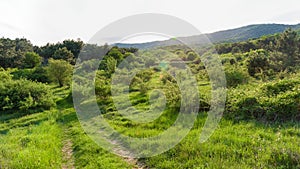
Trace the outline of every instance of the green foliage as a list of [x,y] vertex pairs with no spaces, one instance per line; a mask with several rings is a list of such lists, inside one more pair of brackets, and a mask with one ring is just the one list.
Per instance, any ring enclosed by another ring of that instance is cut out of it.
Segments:
[[66,47],[67,49],[67,50],[71,51],[75,58],[78,58],[79,54],[80,54],[81,50],[82,49],[84,44],[83,41],[82,41],[79,39],[76,40],[78,41],[72,40],[64,40],[62,44],[61,43],[61,47]]
[[113,48],[108,52],[108,56],[112,57],[113,58],[119,62],[117,63],[121,63],[118,61],[121,61],[123,59],[123,55],[120,51],[120,50],[117,49],[119,48]]
[[[5,112],[5,111],[18,110],[28,110],[45,109],[49,109],[54,106],[54,103],[52,94],[49,88],[49,87],[44,84],[22,79],[20,80],[13,80],[7,74],[6,78],[6,80],[1,82],[0,85],[0,111]],[[3,74],[3,70],[2,73],[0,74]]]
[[300,102],[300,93],[299,91],[300,83],[299,79],[295,79],[291,80],[281,80],[258,85],[251,87],[249,85],[245,86],[241,86],[240,88],[229,90],[227,103],[226,110],[227,117],[238,120],[240,119],[247,120],[252,119],[272,121],[278,121],[299,120],[300,114],[299,110]]
[[33,52],[28,52],[24,54],[26,55],[25,56],[23,60],[22,61],[22,67],[25,68],[32,68],[36,67],[41,64],[42,58],[37,54]]
[[0,41],[0,67],[7,68],[12,68],[21,67],[23,59],[24,59],[25,55],[25,53],[34,51],[33,50],[33,47],[29,40],[25,39],[18,39],[13,40],[6,38],[1,38]]
[[266,51],[262,50],[258,50],[256,51],[252,51],[247,54],[248,56],[248,64],[247,66],[249,75],[254,76],[259,73],[266,74],[269,67],[269,59]]
[[290,80],[285,79],[283,80],[282,80],[275,82],[264,84],[263,84],[261,88],[263,92],[264,93],[268,96],[275,96],[279,94],[294,90],[295,87],[299,85],[300,85],[300,81],[295,79],[288,79]]
[[227,87],[236,87],[241,84],[246,84],[249,80],[249,76],[247,72],[242,68],[235,66],[229,66],[225,68],[225,72],[227,84]]
[[300,41],[296,31],[293,31],[292,29],[288,29],[283,33],[281,34],[277,40],[277,50],[282,53],[283,53],[285,57],[283,59],[284,64],[285,68],[293,67],[294,66],[300,63],[299,45]]
[[8,81],[12,79],[12,76],[9,71],[5,71],[4,69],[0,67],[0,77],[1,81]]
[[115,71],[117,64],[117,60],[116,59],[112,57],[108,57],[106,60],[106,65],[107,73],[109,74],[113,74]]
[[107,100],[110,95],[110,79],[98,72],[96,77],[95,84],[95,92],[96,96],[102,100]]
[[62,47],[64,48],[59,48],[59,49],[55,51],[52,57],[54,58],[52,59],[60,60],[64,60],[70,63],[73,63],[74,61],[74,57],[73,53],[66,48],[67,47]]
[[40,82],[44,83],[48,83],[51,81],[48,78],[46,70],[46,68],[42,66],[39,66],[32,69],[19,69],[12,71],[13,79],[19,79],[24,78],[28,80]]
[[56,60],[50,59],[49,62],[49,64],[47,68],[48,77],[54,82],[58,83],[60,87],[67,85],[71,84],[70,83],[72,72],[72,65],[70,65],[67,61],[63,60]]
[[[84,44],[83,43],[79,38],[77,41],[73,40],[65,40],[61,43],[51,44],[49,43],[44,46],[40,47],[35,47],[34,51],[44,58],[46,62],[49,58],[53,58],[55,52],[60,49],[66,48],[68,52],[69,50],[75,58],[78,58],[79,54],[82,49]],[[70,53],[65,51],[59,52],[61,53],[57,53],[56,57],[59,57],[60,59],[64,59],[68,60],[70,57]],[[60,56],[61,55],[63,56]]]

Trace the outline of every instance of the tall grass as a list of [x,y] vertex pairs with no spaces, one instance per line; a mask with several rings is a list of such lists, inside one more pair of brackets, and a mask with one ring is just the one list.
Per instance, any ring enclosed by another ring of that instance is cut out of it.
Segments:
[[61,130],[60,125],[56,124],[53,120],[53,114],[47,114],[50,112],[44,112],[42,113],[34,114],[4,122],[0,124],[0,130],[3,132],[0,135],[0,168],[14,168],[18,169],[31,168],[60,168],[61,164]]

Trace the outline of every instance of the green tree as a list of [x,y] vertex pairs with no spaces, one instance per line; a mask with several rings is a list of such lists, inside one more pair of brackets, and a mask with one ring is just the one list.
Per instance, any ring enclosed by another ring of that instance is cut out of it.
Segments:
[[106,67],[109,74],[110,74],[114,73],[116,68],[117,62],[117,60],[112,57],[108,57],[106,61]]
[[18,39],[12,40],[8,38],[0,38],[0,66],[4,68],[12,68],[19,67],[22,65],[22,61],[26,52],[31,52],[33,51],[33,47],[29,40],[23,39]]
[[277,40],[276,45],[277,43],[277,50],[285,55],[283,56],[285,57],[281,58],[284,63],[285,68],[289,68],[288,67],[297,65],[299,62],[300,57],[299,56],[299,49],[298,47],[300,42],[296,32],[289,28],[285,32],[281,34]]
[[61,48],[58,49],[58,51],[57,49],[53,55],[53,59],[59,60],[60,59],[64,60],[70,63],[73,63],[74,56],[72,52],[70,51],[65,47]]
[[116,61],[117,59],[117,63],[120,63],[122,61],[123,57],[123,54],[119,51],[121,50],[115,47],[113,48],[109,51],[108,56],[109,56],[115,59]]
[[83,48],[83,43],[84,45],[83,40],[82,42],[79,38],[77,41],[73,40],[64,40],[62,46],[67,48],[70,52],[71,51],[75,58],[78,58],[79,55],[82,48]]
[[260,50],[256,51],[251,51],[249,54],[250,56],[248,60],[248,64],[247,67],[249,75],[253,76],[257,73],[266,73],[266,72],[269,67],[269,61],[267,52],[263,50]]
[[67,85],[68,85],[71,79],[72,71],[72,65],[67,62],[68,61],[63,60],[59,60],[49,59],[49,64],[47,68],[47,73],[49,77],[53,82],[57,82],[58,83],[60,87]]
[[39,55],[34,52],[27,52],[25,55],[24,59],[22,61],[22,67],[25,68],[32,68],[36,67],[41,64],[42,59]]

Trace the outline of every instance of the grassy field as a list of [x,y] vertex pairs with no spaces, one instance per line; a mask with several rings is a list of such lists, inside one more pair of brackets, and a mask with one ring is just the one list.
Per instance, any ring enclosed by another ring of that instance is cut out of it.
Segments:
[[[254,121],[242,122],[233,122],[229,120],[223,119],[218,128],[212,136],[207,142],[200,144],[199,139],[202,127],[206,119],[205,113],[200,113],[194,126],[190,133],[176,146],[170,150],[160,155],[151,158],[139,159],[139,163],[148,168],[296,168],[300,168],[300,134],[299,123],[293,122],[269,124]],[[72,149],[71,154],[74,161],[74,166],[68,167],[85,168],[137,168],[137,164],[128,160],[105,151],[86,135],[77,119],[75,111],[68,95],[69,90],[64,88],[52,88],[57,98],[57,108],[47,111],[24,116],[10,115],[4,115],[0,117],[0,164],[1,168],[60,168],[66,163],[63,159],[65,154],[62,151],[65,138],[72,142]],[[113,127],[124,134],[137,137],[148,137],[161,132],[170,125],[176,116],[166,112],[159,120],[149,124],[137,125],[132,124],[113,112],[109,112],[105,116]]]

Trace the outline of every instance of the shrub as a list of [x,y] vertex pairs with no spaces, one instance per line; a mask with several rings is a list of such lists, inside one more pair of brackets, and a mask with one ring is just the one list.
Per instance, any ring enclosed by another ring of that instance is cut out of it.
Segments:
[[249,76],[246,71],[245,72],[242,68],[238,68],[234,66],[230,67],[225,68],[225,72],[227,84],[228,87],[237,87],[238,85],[247,83],[249,80]]
[[[49,109],[55,105],[52,93],[51,92],[49,87],[44,84],[37,82],[33,82],[25,79],[17,80],[8,79],[5,81],[0,82],[0,110],[1,112],[14,110],[28,110]],[[0,75],[3,74],[3,70],[0,74]]]
[[266,95],[270,96],[274,96],[279,94],[282,93],[293,90],[296,86],[300,84],[300,81],[298,80],[281,80],[276,82],[265,84],[262,86],[262,90]]
[[33,68],[41,64],[42,58],[37,54],[33,52],[27,52],[25,55],[25,56],[22,61],[22,67],[25,68]]
[[266,83],[261,85],[256,85],[252,87],[248,86],[242,86],[238,88],[229,90],[226,108],[226,116],[233,119],[238,120],[249,120],[254,119],[268,121],[281,121],[296,120],[300,120],[300,80],[294,79],[288,80],[281,80],[273,82]]
[[14,79],[20,79],[24,78],[28,80],[40,82],[45,83],[49,83],[50,81],[47,75],[46,69],[44,67],[40,66],[33,69],[20,69],[15,71],[10,74],[12,74]]
[[67,85],[69,85],[70,81],[71,81],[72,71],[73,68],[71,64],[64,60],[57,60],[49,59],[49,65],[47,68],[47,73],[49,77],[53,82],[57,82],[58,83],[60,87]]
[[12,77],[9,72],[4,70],[4,69],[0,67],[0,77],[1,81],[4,81],[11,80]]

